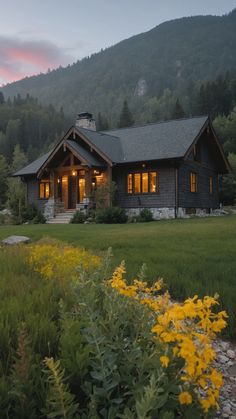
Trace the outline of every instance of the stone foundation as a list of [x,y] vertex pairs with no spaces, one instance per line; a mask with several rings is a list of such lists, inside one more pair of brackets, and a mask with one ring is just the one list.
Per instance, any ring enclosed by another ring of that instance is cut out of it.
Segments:
[[64,204],[63,202],[57,200],[52,197],[48,199],[44,206],[44,211],[43,213],[47,221],[55,217],[56,215],[65,211]]
[[[175,208],[148,208],[152,213],[153,214],[153,218],[154,220],[167,219],[171,219],[175,218]],[[131,209],[126,209],[126,212],[129,217],[134,217],[139,215],[143,208],[129,208]]]
[[[189,218],[192,216],[205,217],[211,215],[222,215],[222,211],[216,209],[200,208],[183,208],[179,207],[176,213],[175,208],[167,207],[169,208],[149,208],[153,215],[153,219],[156,220],[164,219],[185,218]],[[133,217],[138,216],[143,208],[129,208],[131,209],[126,209],[126,212],[128,216]]]

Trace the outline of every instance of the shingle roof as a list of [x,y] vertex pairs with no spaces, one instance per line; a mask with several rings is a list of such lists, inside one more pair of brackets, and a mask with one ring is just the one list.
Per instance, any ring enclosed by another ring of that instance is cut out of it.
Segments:
[[67,144],[76,152],[87,162],[92,166],[99,167],[103,167],[104,165],[91,153],[90,153],[80,145],[74,141],[70,140],[67,140],[66,143]]
[[112,162],[123,161],[124,157],[121,143],[119,137],[118,139],[116,135],[113,135],[113,132],[102,132],[94,131],[83,128],[78,128],[78,132],[80,132],[86,136],[91,142],[92,143],[109,158]]
[[[113,161],[117,163],[132,162],[147,160],[154,160],[175,158],[179,158],[183,157],[199,133],[206,122],[208,118],[207,116],[194,118],[169,121],[141,126],[108,131],[105,131],[107,135],[120,138],[119,139],[123,153],[122,159],[117,153],[117,156],[113,157]],[[101,144],[99,148],[103,148],[103,144]]]
[[47,159],[51,153],[51,151],[50,151],[28,165],[20,170],[14,173],[13,176],[21,176],[33,174],[36,174],[40,168]]
[[[85,136],[90,143],[99,151],[101,152],[114,163],[124,163],[153,160],[180,158],[184,156],[208,120],[207,116],[176,120],[150,124],[142,126],[132,127],[102,132],[93,131],[82,128],[76,128],[77,132]],[[46,161],[52,151],[51,151],[16,173],[13,176],[22,176],[37,173],[40,168]],[[67,139],[68,144],[93,166],[102,165],[97,158],[82,147],[77,142]]]

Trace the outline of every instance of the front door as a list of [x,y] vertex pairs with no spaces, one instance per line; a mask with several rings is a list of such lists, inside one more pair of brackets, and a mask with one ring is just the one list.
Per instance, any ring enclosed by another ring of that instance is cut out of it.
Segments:
[[68,176],[68,209],[75,209],[76,207],[76,176]]

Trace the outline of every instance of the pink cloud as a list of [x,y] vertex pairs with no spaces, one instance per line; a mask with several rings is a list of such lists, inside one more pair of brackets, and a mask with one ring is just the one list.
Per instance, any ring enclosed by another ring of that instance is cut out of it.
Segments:
[[72,57],[68,55],[61,49],[53,43],[44,41],[23,41],[17,38],[9,38],[0,36],[0,84],[18,80],[24,77],[46,71],[50,68],[52,69],[57,67],[60,65],[65,65],[72,61]]

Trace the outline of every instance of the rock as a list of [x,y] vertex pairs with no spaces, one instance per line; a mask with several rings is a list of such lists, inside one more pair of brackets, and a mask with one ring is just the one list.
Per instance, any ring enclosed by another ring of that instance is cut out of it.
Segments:
[[227,355],[230,359],[234,359],[235,357],[235,352],[233,350],[229,349],[229,351],[228,349],[226,353]]
[[28,243],[30,240],[30,238],[25,236],[21,236],[13,235],[6,238],[7,239],[2,240],[2,243],[6,245],[14,245],[22,243]]
[[232,407],[228,404],[224,406],[223,409],[223,413],[226,414],[230,415],[232,413],[231,408]]
[[227,356],[223,355],[219,355],[218,358],[219,362],[222,363],[227,363],[229,360]]
[[0,211],[0,214],[5,215],[11,216],[11,211],[8,209],[2,209],[4,210]]

